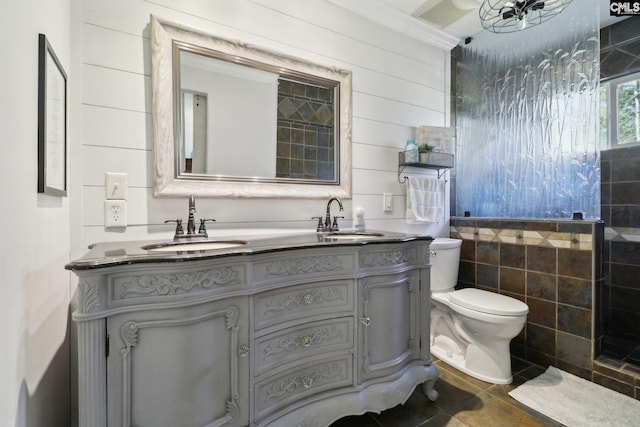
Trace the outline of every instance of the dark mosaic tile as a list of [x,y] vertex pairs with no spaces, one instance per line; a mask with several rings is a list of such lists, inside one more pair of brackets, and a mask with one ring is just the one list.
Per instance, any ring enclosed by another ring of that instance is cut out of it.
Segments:
[[634,313],[640,313],[640,290],[612,286],[610,290],[611,294],[611,302],[610,300],[611,307],[620,310],[625,310]]
[[488,264],[497,265],[499,264],[500,254],[500,245],[495,242],[490,242],[478,241],[476,244],[476,258],[477,262]]
[[611,161],[616,161],[616,159],[620,159],[632,157],[640,156],[640,146],[630,146],[626,147],[618,148],[607,150],[607,152]]
[[[611,273],[610,284],[616,286],[623,286],[629,288],[640,289],[640,272],[640,265],[616,264],[610,264],[610,269]],[[638,262],[640,262],[639,258]]]
[[451,226],[460,227],[469,227],[473,228],[476,227],[476,220],[471,218],[466,218],[459,215],[451,218]]
[[592,309],[592,288],[591,281],[565,277],[560,276],[558,279],[558,302],[587,309]]
[[529,347],[528,347],[526,351],[527,356],[527,360],[542,366],[557,365],[556,356],[555,358],[555,353],[551,354],[542,352]]
[[529,245],[527,245],[527,269],[530,270],[556,274],[556,249]]
[[476,281],[477,285],[486,287],[498,290],[498,266],[496,265],[477,264],[476,268],[477,274]]
[[557,356],[559,361],[561,360],[569,364],[579,367],[591,370],[592,366],[591,351],[591,340],[561,332],[557,332]]
[[640,182],[625,182],[621,183],[611,183],[611,203],[620,205],[629,204],[635,204],[640,198]]
[[630,181],[640,181],[640,157],[624,157],[626,158],[617,159],[611,162],[611,182]]
[[527,330],[527,343],[528,351],[536,351],[552,355],[555,354],[556,348],[556,333],[554,329],[536,325],[528,321],[526,326]]
[[507,291],[505,292],[515,293],[523,295],[525,294],[525,271],[511,268],[500,267],[499,272],[499,287],[501,291]]
[[601,385],[609,389],[613,390],[631,397],[634,397],[635,393],[634,386],[626,383],[600,374],[596,372],[593,375],[593,382]]
[[[534,298],[527,298],[526,302],[529,307],[529,312],[526,320],[532,324],[544,326],[548,328],[555,329],[556,327],[556,303]],[[527,344],[531,345],[532,336],[529,335],[529,328],[527,331]]]
[[584,338],[591,339],[591,331],[592,327],[591,320],[591,310],[579,308],[562,304],[558,304],[557,319],[558,330],[561,331],[570,333]]
[[588,234],[592,234],[593,230],[593,226],[592,222],[582,221],[579,220],[575,221],[558,222],[558,232],[571,233]]
[[530,221],[525,223],[525,229],[531,231],[557,231],[557,223],[552,221]]
[[556,275],[533,272],[527,272],[527,296],[533,297],[550,301],[556,301],[556,285],[557,277]]
[[604,183],[610,183],[611,181],[611,161],[605,161],[605,160],[601,158],[600,168],[602,169],[600,170],[601,176],[601,182]]
[[610,258],[616,262],[614,263],[633,265],[637,266],[640,265],[640,242],[612,241],[610,243]]
[[460,264],[458,276],[458,280],[462,282],[469,283],[476,283],[476,278],[475,269],[476,263],[473,262],[461,261]]
[[611,206],[611,216],[609,222],[610,226],[613,227],[640,228],[640,206],[617,206],[613,205],[615,206]]
[[557,360],[556,367],[560,369],[582,378],[591,381],[592,376],[592,372],[590,369],[577,366],[573,364],[566,362],[562,360]]
[[461,245],[461,249],[460,258],[462,260],[476,261],[476,244],[475,240],[463,240]]
[[500,246],[499,262],[501,266],[511,267],[520,269],[524,269],[526,266],[526,247],[523,245],[508,244],[502,243]]
[[594,371],[604,376],[610,377],[622,382],[632,385],[636,384],[635,383],[635,377],[632,375],[626,373],[621,370],[622,362],[617,369],[614,365],[609,365],[608,363],[604,363],[600,358],[593,364]]
[[592,252],[590,251],[567,249],[562,248],[558,250],[558,274],[578,278],[591,279],[592,275]]

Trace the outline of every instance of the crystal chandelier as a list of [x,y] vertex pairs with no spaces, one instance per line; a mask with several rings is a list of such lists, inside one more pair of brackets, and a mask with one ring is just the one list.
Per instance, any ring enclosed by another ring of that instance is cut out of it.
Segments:
[[540,24],[561,13],[564,9],[572,0],[485,0],[481,6],[479,11],[482,27],[496,33],[506,33],[520,31]]

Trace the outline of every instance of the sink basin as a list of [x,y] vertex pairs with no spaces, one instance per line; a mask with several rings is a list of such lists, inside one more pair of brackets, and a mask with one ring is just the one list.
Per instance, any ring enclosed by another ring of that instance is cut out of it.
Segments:
[[248,243],[246,241],[232,240],[227,241],[211,240],[204,241],[176,242],[154,244],[141,247],[143,249],[154,252],[169,252],[192,251],[204,251],[211,250],[226,249],[244,245]]
[[369,232],[348,232],[332,232],[322,235],[322,238],[327,239],[363,239],[379,237],[383,237],[384,235],[383,233]]

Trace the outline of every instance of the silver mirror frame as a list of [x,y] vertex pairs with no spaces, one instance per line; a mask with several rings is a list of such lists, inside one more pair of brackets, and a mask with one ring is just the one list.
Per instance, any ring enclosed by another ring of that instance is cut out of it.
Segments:
[[[320,65],[237,41],[231,41],[160,19],[151,15],[152,101],[152,120],[155,162],[154,175],[154,197],[181,197],[193,194],[202,197],[250,198],[255,197],[306,198],[351,197],[351,154],[352,80],[350,71]],[[205,177],[199,175],[187,179],[177,176],[175,155],[173,74],[172,47],[173,40],[218,51],[246,59],[335,81],[340,82],[339,117],[339,166],[340,182],[333,185],[320,184],[269,182],[257,178],[252,181],[234,181],[230,179],[221,180],[212,175]]]

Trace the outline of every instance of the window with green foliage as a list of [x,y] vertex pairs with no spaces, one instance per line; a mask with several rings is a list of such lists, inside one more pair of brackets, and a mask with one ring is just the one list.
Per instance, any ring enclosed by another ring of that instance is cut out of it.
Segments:
[[601,112],[600,116],[601,124],[601,147],[613,147],[640,143],[640,73],[635,73],[630,75],[621,77],[602,83],[600,96],[601,102]]

